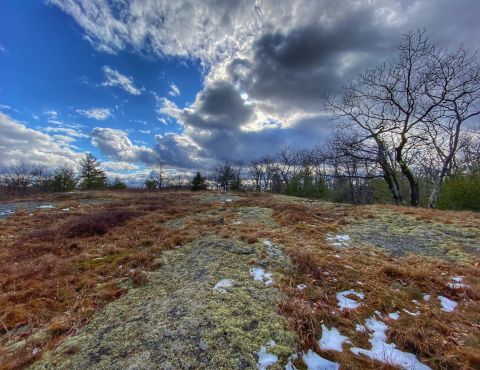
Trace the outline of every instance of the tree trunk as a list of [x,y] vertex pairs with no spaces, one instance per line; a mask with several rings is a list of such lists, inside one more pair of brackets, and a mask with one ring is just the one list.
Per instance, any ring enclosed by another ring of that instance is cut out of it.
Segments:
[[397,149],[397,162],[399,163],[402,174],[406,177],[409,184],[410,190],[410,205],[414,207],[419,207],[419,185],[410,169],[403,159],[401,153],[401,151]]
[[395,204],[398,205],[402,203],[402,197],[397,177],[394,170],[387,160],[386,155],[386,151],[385,146],[381,140],[376,137],[374,137],[379,149],[378,158],[379,163],[382,168],[383,172],[383,177],[387,184],[389,190],[393,198]]

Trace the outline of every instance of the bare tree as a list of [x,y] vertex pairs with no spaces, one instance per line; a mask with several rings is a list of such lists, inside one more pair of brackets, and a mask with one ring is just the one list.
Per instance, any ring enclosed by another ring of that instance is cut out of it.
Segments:
[[[377,157],[384,173],[384,177],[396,203],[401,203],[401,194],[398,186],[399,182],[391,162],[392,156],[401,173],[408,182],[410,190],[410,205],[418,207],[420,196],[418,179],[415,175],[415,154],[419,147],[432,144],[432,137],[436,137],[435,127],[439,133],[441,121],[445,123],[444,128],[453,133],[450,154],[444,155],[445,173],[441,179],[448,173],[449,164],[454,156],[460,126],[467,119],[479,113],[473,108],[478,103],[478,68],[475,57],[461,48],[455,53],[440,52],[429,41],[424,31],[408,32],[397,46],[399,53],[396,59],[360,74],[357,80],[348,85],[342,98],[329,98],[325,101],[338,117],[348,118],[352,127],[356,127],[359,134],[359,140],[373,140],[377,147]],[[426,127],[430,127],[430,137],[426,132]]]
[[472,52],[460,46],[457,50],[434,55],[436,64],[434,65],[436,82],[441,87],[427,92],[432,101],[442,101],[434,112],[427,116],[425,122],[425,130],[428,134],[433,149],[439,160],[437,175],[429,199],[429,207],[435,208],[441,187],[446,177],[451,173],[457,153],[461,146],[461,130],[464,122],[473,117],[480,115],[480,70],[476,52]]

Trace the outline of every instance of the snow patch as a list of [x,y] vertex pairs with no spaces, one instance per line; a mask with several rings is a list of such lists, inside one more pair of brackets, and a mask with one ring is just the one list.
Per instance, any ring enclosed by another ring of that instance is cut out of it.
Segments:
[[305,284],[298,284],[296,287],[296,289],[301,290],[303,290],[307,288],[307,285]]
[[416,311],[418,312],[412,312],[405,309],[403,309],[403,311],[412,316],[416,316],[420,315],[420,312]]
[[213,288],[213,289],[222,293],[227,293],[227,290],[224,288],[232,287],[233,281],[230,279],[223,279],[219,281],[218,281]]
[[270,353],[267,352],[267,347],[272,348],[276,346],[276,342],[274,340],[270,340],[267,345],[268,346],[261,346],[259,352],[257,353],[258,357],[257,368],[260,370],[264,370],[278,361],[278,356],[274,354]]
[[393,320],[398,320],[400,316],[398,312],[394,312],[389,314],[388,313],[388,317]]
[[372,316],[371,318],[367,319],[365,324],[368,329],[372,332],[369,341],[372,348],[368,350],[356,347],[351,348],[352,353],[358,355],[362,354],[370,358],[384,363],[398,366],[404,369],[426,370],[431,368],[419,361],[414,354],[398,350],[394,343],[386,343],[387,338],[386,333],[388,327],[386,324]]
[[337,370],[340,368],[339,364],[328,360],[320,356],[316,353],[311,350],[307,350],[309,351],[301,357],[306,366],[308,370]]
[[353,290],[349,290],[347,291],[343,291],[336,294],[336,296],[338,303],[338,307],[341,309],[355,309],[360,306],[360,303],[350,298],[345,297],[348,295],[354,295],[360,299],[364,299],[364,294],[360,292],[357,292]]
[[56,208],[52,205],[42,205],[37,207],[39,209],[51,209]]
[[463,277],[461,276],[455,276],[450,279],[454,282],[452,283],[448,283],[447,286],[453,289],[460,289],[468,287],[468,285],[464,284],[463,281]]
[[326,240],[330,241],[332,246],[348,246],[348,241],[351,239],[349,235],[327,235],[326,238]]
[[356,324],[355,329],[358,332],[366,332],[366,327],[364,325],[360,324]]
[[256,281],[260,281],[265,283],[265,285],[269,285],[273,283],[272,277],[271,279],[272,274],[270,273],[265,272],[262,268],[253,268],[251,269],[250,270],[250,274]]
[[269,247],[274,247],[274,245],[271,241],[267,240],[266,240],[263,242],[264,246]]
[[429,294],[425,294],[424,293],[423,298],[425,301],[429,301],[431,297],[431,295]]
[[344,342],[351,342],[347,336],[341,335],[337,328],[328,329],[323,323],[322,325],[322,336],[319,342],[320,348],[323,350],[332,350],[342,352],[342,346]]
[[453,312],[456,307],[458,304],[454,301],[449,299],[449,298],[442,296],[438,296],[439,299],[442,307],[442,310],[446,312]]

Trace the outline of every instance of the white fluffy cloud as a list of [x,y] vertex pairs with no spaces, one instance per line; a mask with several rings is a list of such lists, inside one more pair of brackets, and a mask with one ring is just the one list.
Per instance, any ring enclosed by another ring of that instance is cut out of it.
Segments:
[[102,153],[108,157],[119,161],[130,162],[134,162],[153,163],[155,160],[155,154],[152,149],[145,146],[139,146],[132,143],[125,131],[114,129],[97,127],[93,129],[91,136],[92,138],[92,144],[100,149]]
[[29,163],[44,166],[51,168],[67,165],[76,168],[78,165],[81,154],[75,151],[70,144],[73,140],[71,136],[65,135],[51,135],[28,127],[23,123],[15,120],[7,115],[0,113],[0,151],[2,154],[0,157],[0,167],[14,165],[21,163]]
[[170,87],[169,95],[174,96],[178,96],[182,93],[181,92],[177,85],[173,83],[170,83],[169,87]]
[[[479,25],[477,17],[480,4],[477,0],[373,0],[369,1],[349,0],[234,0],[228,1],[206,0],[128,0],[111,2],[106,0],[47,0],[72,16],[83,29],[87,40],[98,50],[114,53],[127,49],[159,57],[172,56],[199,59],[205,68],[204,86],[190,106],[181,108],[166,98],[158,98],[159,120],[165,121],[165,116],[172,117],[182,125],[183,133],[157,137],[156,151],[167,161],[178,166],[200,165],[211,160],[244,155],[259,155],[277,150],[283,144],[292,143],[298,146],[312,145],[328,135],[330,124],[318,101],[327,92],[338,92],[347,80],[366,68],[375,66],[394,52],[394,46],[404,31],[426,27],[435,43],[442,47],[454,47],[460,43],[476,48]],[[179,95],[171,85],[169,96]],[[133,80],[126,77],[135,90]]]
[[108,66],[104,66],[102,70],[103,70],[106,80],[100,85],[106,87],[118,87],[122,89],[130,94],[135,95],[142,95],[142,89],[135,86],[134,82],[132,77],[126,76]]
[[56,133],[54,134],[60,133],[69,136],[73,138],[87,138],[90,136],[78,130],[72,128],[64,127],[56,127],[48,126],[42,129],[42,130],[48,133]]
[[113,116],[113,115],[110,109],[106,108],[91,108],[89,109],[78,109],[75,111],[79,114],[91,119],[100,120],[105,120]]

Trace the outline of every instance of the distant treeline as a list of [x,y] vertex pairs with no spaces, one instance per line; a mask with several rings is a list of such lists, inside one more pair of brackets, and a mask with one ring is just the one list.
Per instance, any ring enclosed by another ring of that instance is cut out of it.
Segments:
[[[477,52],[468,50],[461,46],[453,51],[437,49],[429,40],[424,31],[406,33],[397,47],[398,53],[393,59],[363,73],[345,87],[343,93],[325,97],[321,103],[337,121],[332,137],[323,144],[313,149],[294,150],[287,147],[276,153],[249,162],[227,161],[211,169],[196,173],[195,177],[166,176],[160,159],[144,183],[145,188],[152,190],[170,188],[200,190],[208,187],[228,191],[262,191],[360,204],[379,202],[448,209],[463,209],[480,210],[480,129],[466,129],[465,124],[480,116],[480,70]],[[81,163],[81,172],[77,177],[70,168],[60,168],[53,171],[21,165],[4,169],[0,174],[0,186],[5,193],[24,194],[37,191],[68,191],[74,189],[122,189],[127,187],[120,179],[108,180],[95,157],[88,153]]]

